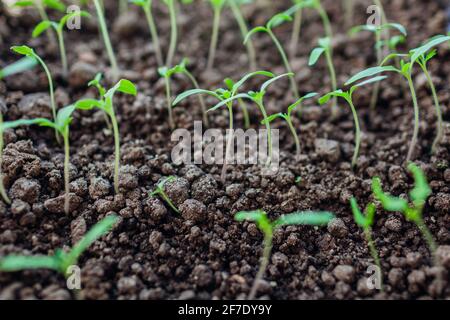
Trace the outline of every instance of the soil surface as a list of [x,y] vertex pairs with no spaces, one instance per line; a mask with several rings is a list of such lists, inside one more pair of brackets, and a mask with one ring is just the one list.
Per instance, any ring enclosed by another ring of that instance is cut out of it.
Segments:
[[[369,111],[371,88],[361,88],[355,96],[363,131],[361,155],[356,170],[351,170],[354,134],[351,112],[342,102],[339,117],[332,120],[329,106],[319,106],[310,101],[296,127],[300,129],[302,155],[296,158],[294,144],[288,129],[281,121],[273,124],[280,129],[282,154],[279,174],[270,177],[261,176],[259,166],[230,166],[225,185],[220,182],[221,165],[173,165],[170,155],[173,145],[169,140],[164,83],[159,77],[146,22],[137,7],[118,19],[113,1],[105,1],[113,44],[124,76],[138,85],[138,97],[117,96],[115,103],[121,134],[122,163],[119,194],[115,194],[112,185],[113,140],[101,112],[76,112],[71,127],[71,214],[65,216],[63,206],[63,150],[55,141],[52,130],[34,127],[6,131],[3,167],[5,185],[13,202],[9,206],[0,201],[0,257],[10,254],[53,254],[56,248],[68,248],[99,220],[114,212],[122,218],[114,230],[93,245],[78,262],[82,270],[82,290],[78,296],[87,299],[240,299],[247,296],[258,268],[262,237],[255,224],[234,222],[233,215],[240,210],[264,209],[272,218],[299,210],[330,210],[338,217],[325,228],[299,226],[282,228],[275,233],[272,258],[257,297],[265,299],[416,299],[449,298],[450,244],[450,67],[448,46],[441,46],[430,65],[446,123],[444,139],[434,156],[429,153],[435,134],[436,119],[431,96],[423,76],[418,72],[415,81],[421,109],[420,137],[415,159],[427,175],[433,192],[424,209],[425,221],[439,245],[438,253],[443,265],[443,285],[440,289],[436,278],[441,269],[433,266],[429,251],[418,229],[400,214],[385,213],[378,205],[373,237],[381,258],[385,287],[384,293],[367,288],[367,268],[373,264],[362,231],[354,223],[349,204],[354,195],[362,207],[371,201],[371,177],[380,176],[386,191],[406,197],[413,182],[404,164],[413,128],[413,110],[410,96],[404,93],[400,78],[393,75],[383,83],[376,112]],[[49,65],[55,78],[57,102],[60,108],[84,97],[96,97],[96,91],[86,85],[97,73],[108,70],[108,60],[94,20],[84,21],[81,30],[66,33],[67,50],[71,71],[68,80],[62,77],[57,47],[45,37],[30,40],[32,29],[39,17],[31,10],[15,17],[2,11],[0,15],[0,67],[18,59],[7,49],[13,45],[27,44],[33,47]],[[216,89],[224,78],[240,79],[248,70],[245,47],[241,44],[239,30],[230,10],[225,10],[221,24],[220,43],[214,72],[205,72],[211,29],[212,11],[202,0],[183,8],[179,16],[180,38],[176,61],[189,56],[192,70],[203,88]],[[39,67],[0,82],[0,103],[5,120],[51,116],[45,75]],[[347,35],[340,1],[322,1],[332,21],[334,33],[334,59],[340,85],[357,72],[375,63],[372,34],[365,33],[353,38]],[[432,35],[446,33],[447,11],[437,1],[395,0],[385,2],[388,19],[405,25],[409,33],[407,44],[402,49],[413,48]],[[51,270],[0,273],[0,299],[73,299],[76,295],[67,289],[65,279]],[[313,11],[306,11],[298,53],[291,61],[301,93],[315,91],[326,93],[330,83],[325,63],[321,62],[314,69],[307,66],[309,53],[323,33],[319,18]],[[266,34],[254,36],[259,68],[281,74],[284,70],[278,53]],[[177,128],[193,129],[194,120],[201,120],[201,109],[194,97],[173,110]],[[292,102],[287,79],[271,87],[266,99],[269,114],[282,111]],[[149,195],[161,178],[172,175],[177,178],[166,187],[167,194],[182,211],[179,216],[160,200]],[[163,48],[166,53],[170,28],[166,8],[156,1],[155,14]],[[263,25],[272,12],[250,4],[244,12],[252,26]],[[211,127],[224,129],[229,125],[226,110],[210,112]],[[367,2],[363,1],[355,8],[354,25],[365,23]],[[285,24],[275,30],[282,43],[289,44],[292,24]],[[191,87],[185,78],[173,80],[173,93],[179,93]],[[258,128],[261,117],[257,107],[250,107],[252,127]],[[236,109],[236,127],[243,127],[242,113]],[[288,8],[290,1],[277,1],[277,11]],[[248,89],[258,89],[261,81],[256,79],[248,84]],[[209,107],[215,102],[207,99]]]

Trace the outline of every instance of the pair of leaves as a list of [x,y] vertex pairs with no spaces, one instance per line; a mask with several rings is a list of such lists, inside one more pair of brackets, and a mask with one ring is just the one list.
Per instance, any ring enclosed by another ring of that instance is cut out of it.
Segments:
[[351,198],[350,202],[351,206],[351,207],[356,224],[365,230],[369,228],[373,225],[374,221],[375,211],[376,213],[376,207],[373,203],[369,203],[365,210],[364,214],[361,212],[359,207],[355,198]]
[[158,72],[161,77],[167,78],[171,78],[173,75],[178,74],[185,74],[187,71],[187,65],[190,61],[186,58],[184,58],[181,62],[181,63],[171,68],[169,68],[165,66],[158,69]]
[[277,113],[269,116],[265,119],[261,121],[261,124],[264,124],[269,123],[273,121],[278,118],[282,118],[287,121],[290,121],[291,115],[293,111],[295,111],[296,108],[301,105],[304,100],[312,98],[318,95],[318,93],[312,92],[314,93],[309,93],[305,95],[289,106],[287,110],[287,113]]
[[252,29],[248,32],[244,38],[244,44],[245,44],[249,41],[250,37],[256,33],[262,32],[265,33],[270,33],[272,29],[286,22],[291,22],[293,19],[291,15],[295,12],[288,10],[286,11],[275,15],[267,22],[265,26],[258,26]]
[[379,32],[390,29],[394,29],[401,33],[405,38],[407,36],[407,32],[406,28],[402,25],[398,23],[387,23],[379,26],[365,24],[367,25],[362,25],[356,26],[350,29],[349,34],[353,35],[362,31],[377,32]]
[[32,33],[32,37],[35,38],[39,36],[44,32],[50,28],[52,27],[55,31],[61,32],[66,24],[68,20],[78,16],[83,17],[91,17],[91,16],[88,12],[84,11],[78,11],[80,12],[75,12],[67,14],[61,18],[59,22],[51,21],[48,20],[42,21],[35,27]]

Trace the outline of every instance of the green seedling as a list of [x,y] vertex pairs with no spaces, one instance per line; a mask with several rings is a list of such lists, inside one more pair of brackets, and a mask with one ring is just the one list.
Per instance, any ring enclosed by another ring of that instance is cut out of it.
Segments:
[[[388,23],[379,26],[373,25],[362,25],[354,27],[350,30],[350,34],[353,35],[358,33],[362,31],[368,31],[374,33],[375,37],[375,48],[377,60],[377,65],[381,64],[383,57],[382,46],[386,41],[382,41],[382,34],[384,30],[394,29],[400,32],[404,39],[407,35],[407,31],[402,25],[395,23]],[[380,88],[379,83],[375,84],[371,99],[370,107],[372,110],[375,108],[378,101],[379,90]]]
[[[450,36],[439,35],[435,37],[422,46],[411,50],[409,55],[393,53],[387,56],[382,62],[380,66],[369,68],[360,72],[349,79],[345,84],[348,85],[365,78],[370,77],[385,72],[394,72],[404,77],[407,81],[413,102],[414,112],[414,129],[412,138],[406,160],[406,163],[409,163],[412,157],[417,144],[419,131],[419,107],[417,97],[412,78],[413,67],[415,63],[418,63],[421,58],[436,46],[450,40]],[[397,57],[401,58],[400,63],[400,68],[390,65],[385,65],[390,60]]]
[[214,108],[207,110],[209,111],[218,109],[222,105],[227,107],[229,116],[229,132],[227,139],[225,153],[225,160],[222,169],[221,176],[221,180],[224,184],[227,170],[227,163],[232,145],[234,135],[233,133],[234,129],[233,120],[233,102],[236,98],[238,100],[243,97],[238,95],[239,90],[250,78],[257,76],[263,76],[273,78],[274,76],[272,73],[264,71],[257,71],[245,75],[242,79],[235,83],[231,84],[230,81],[226,81],[228,89],[220,88],[214,91],[199,89],[195,89],[189,90],[177,96],[172,105],[175,106],[183,100],[193,95],[202,94],[208,95],[213,97],[220,101],[221,105],[213,107]]
[[50,256],[45,256],[41,255],[37,256],[23,256],[13,255],[7,256],[0,260],[0,271],[5,272],[15,272],[24,270],[45,269],[55,270],[66,277],[70,276],[69,268],[77,264],[80,257],[95,241],[110,231],[119,220],[117,216],[112,215],[105,218],[92,227],[88,233],[78,242],[77,242],[69,252],[65,252],[61,249],[57,249],[54,255]]
[[157,28],[154,21],[152,10],[152,4],[153,0],[130,0],[130,2],[141,7],[145,14],[150,31],[157,61],[157,62],[160,67],[164,65],[163,58]]
[[24,72],[30,70],[35,67],[38,63],[38,61],[33,57],[29,57],[27,56],[7,66],[0,70],[0,80],[9,76]]
[[249,31],[245,37],[244,44],[256,33],[260,32],[267,33],[270,37],[277,48],[280,54],[285,67],[290,79],[291,87],[295,99],[299,99],[299,93],[298,89],[293,72],[286,54],[281,44],[271,29],[278,26],[285,22],[292,21],[291,15],[284,13],[279,13],[274,16],[269,20],[265,26],[256,27]]
[[[54,86],[51,73],[44,61],[37,55],[33,49],[27,46],[23,45],[24,46],[13,46],[11,49],[13,52],[29,57],[36,59],[45,71],[48,81],[49,85],[50,99],[51,106],[53,118],[54,121],[56,121],[56,104],[54,92]],[[59,136],[56,129],[55,132],[58,143],[60,140]]]
[[90,17],[90,13],[83,11],[79,11],[81,12],[76,12],[70,13],[61,18],[60,22],[57,22],[46,20],[39,23],[34,29],[32,34],[33,38],[39,37],[42,33],[52,27],[55,30],[58,40],[59,47],[63,70],[63,75],[66,76],[68,75],[68,68],[67,57],[65,48],[65,44],[63,34],[64,27],[65,27],[68,20],[73,18],[77,16],[84,17]]
[[[100,85],[100,100],[90,99],[86,99],[80,100],[75,103],[75,108],[83,110],[90,110],[97,108],[104,111],[109,117],[112,125],[115,145],[114,175],[114,184],[115,192],[119,194],[119,182],[120,160],[120,137],[118,125],[113,102],[114,95],[118,92],[131,95],[136,96],[137,92],[136,86],[130,81],[122,78],[116,85],[107,91],[102,87]],[[98,76],[89,84],[97,86]]]
[[384,193],[381,186],[381,180],[377,177],[373,178],[372,183],[372,188],[375,198],[380,201],[384,209],[385,210],[391,212],[401,212],[407,220],[413,222],[420,230],[427,244],[434,259],[437,259],[435,254],[437,247],[437,245],[430,231],[425,224],[423,218],[423,211],[427,198],[431,195],[432,191],[428,184],[426,177],[422,170],[416,165],[410,162],[408,169],[414,177],[415,183],[414,187],[409,194],[411,201],[411,205],[407,200],[389,195]]
[[378,82],[383,80],[387,78],[386,76],[379,76],[367,80],[357,84],[353,86],[347,91],[343,91],[340,89],[329,93],[320,98],[319,101],[320,104],[324,104],[328,102],[332,97],[338,97],[342,98],[347,102],[351,109],[354,121],[355,127],[355,147],[352,162],[353,169],[357,164],[361,142],[361,132],[359,118],[355,107],[353,101],[353,93],[359,88],[365,85]]
[[364,235],[369,248],[370,253],[378,269],[379,281],[381,285],[381,289],[383,292],[383,279],[381,270],[381,262],[372,237],[372,227],[374,223],[374,218],[376,211],[376,207],[373,203],[369,203],[365,210],[364,214],[361,212],[359,207],[355,198],[351,198],[350,202],[353,215],[355,222],[359,227],[363,229]]
[[298,43],[300,36],[302,22],[303,8],[300,6],[297,7],[297,5],[300,5],[303,0],[292,0],[292,1],[296,6],[297,10],[295,12],[292,32],[289,49],[290,53],[290,57],[293,58],[295,57],[298,45]]
[[111,42],[105,19],[103,7],[99,0],[93,0],[95,6],[98,19],[99,26],[107,52],[110,62],[112,70],[112,75],[115,81],[119,78],[119,70],[116,58]]
[[154,191],[149,194],[152,196],[158,196],[166,202],[172,210],[179,214],[181,214],[179,210],[174,204],[166,193],[165,190],[165,184],[174,180],[175,178],[174,176],[170,176],[166,178],[161,180],[157,185]]
[[265,124],[265,122],[269,122],[269,123],[275,120],[276,119],[281,118],[285,120],[289,128],[294,139],[295,144],[296,148],[296,154],[299,155],[301,154],[300,141],[297,132],[293,124],[292,114],[295,110],[296,108],[300,106],[305,99],[313,98],[318,94],[316,93],[309,93],[298,100],[293,104],[288,107],[287,112],[288,113],[280,113],[274,114],[268,117],[264,120],[263,119],[262,124]]
[[214,63],[216,54],[217,46],[219,35],[219,31],[221,16],[221,14],[227,0],[209,0],[210,3],[213,9],[214,14],[212,34],[207,65],[207,70],[212,70]]
[[[332,90],[335,91],[337,90],[337,81],[335,69],[332,58],[331,51],[332,51],[330,38],[320,38],[318,41],[319,47],[313,49],[310,55],[309,60],[309,66],[314,66],[323,53],[325,56],[329,71],[331,82]],[[333,99],[333,107],[337,105],[337,99],[335,96]]]
[[[245,37],[249,31],[247,23],[240,9],[240,5],[252,1],[244,0],[228,0],[228,5],[229,5],[238,24],[243,40],[245,40]],[[250,69],[252,71],[257,69],[256,60],[256,55],[254,46],[253,42],[250,38],[246,43],[246,47],[249,59]]]
[[[181,63],[177,65],[170,69],[166,67],[162,67],[158,70],[161,77],[165,79],[167,105],[168,109],[169,119],[169,124],[172,131],[175,127],[175,124],[173,120],[172,109],[172,97],[170,81],[172,77],[177,74],[181,74],[187,77],[194,87],[196,89],[200,89],[199,85],[192,73],[188,71],[187,66],[189,62],[187,59],[183,59]],[[206,126],[209,126],[209,123],[206,111],[206,106],[203,97],[199,94],[199,102],[202,109],[203,121]]]
[[270,221],[265,211],[260,210],[255,211],[240,212],[235,215],[235,218],[238,222],[247,221],[255,222],[257,226],[264,235],[263,247],[264,247],[259,269],[248,297],[249,300],[253,300],[256,296],[259,285],[265,273],[269,263],[270,255],[271,257],[273,235],[275,230],[284,226],[301,225],[323,226],[328,224],[334,217],[333,213],[325,212],[299,212],[287,215],[284,215],[274,221]]

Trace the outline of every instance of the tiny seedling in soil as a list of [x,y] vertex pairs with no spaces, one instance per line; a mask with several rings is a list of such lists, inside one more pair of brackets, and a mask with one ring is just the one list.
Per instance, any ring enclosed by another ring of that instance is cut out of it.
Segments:
[[265,124],[265,122],[271,122],[278,118],[281,118],[285,120],[289,128],[294,139],[295,144],[296,148],[296,155],[300,155],[301,150],[300,145],[300,141],[296,130],[293,124],[292,114],[295,109],[300,106],[305,99],[313,98],[318,94],[316,93],[309,93],[298,100],[293,104],[288,107],[287,112],[288,113],[280,113],[274,114],[270,116],[266,119],[262,121],[262,124]]
[[157,29],[153,16],[152,9],[152,4],[153,0],[129,0],[134,4],[140,6],[143,10],[145,14],[147,22],[148,23],[153,44],[158,65],[161,67],[164,63]]
[[[53,118],[54,122],[56,119],[56,104],[54,92],[54,86],[51,73],[44,61],[37,55],[33,49],[27,46],[23,45],[24,46],[14,46],[10,49],[16,53],[29,57],[31,57],[37,60],[44,70],[46,74],[48,80],[50,96],[50,100]],[[55,130],[56,137],[58,142],[60,141],[59,136],[56,129]]]
[[[82,110],[90,110],[97,108],[104,111],[109,117],[112,125],[115,145],[114,175],[114,188],[116,193],[119,193],[119,182],[120,160],[120,137],[118,124],[113,103],[113,99],[116,92],[119,92],[131,95],[136,96],[137,92],[136,86],[130,81],[122,78],[116,85],[107,91],[103,87],[99,86],[100,98],[99,100],[91,99],[83,99],[76,102],[75,107]],[[89,84],[98,86],[98,76]]]
[[29,57],[27,56],[7,66],[0,70],[0,80],[7,77],[30,70],[35,67],[38,63],[38,61],[33,57]]
[[212,70],[214,63],[216,54],[217,46],[219,35],[219,31],[221,16],[221,14],[227,0],[209,0],[210,3],[213,9],[214,14],[213,23],[212,36],[209,51],[207,66],[207,70]]
[[267,269],[272,249],[273,234],[275,230],[284,226],[295,225],[302,225],[323,226],[328,224],[334,217],[333,213],[325,212],[299,212],[287,215],[284,215],[274,221],[270,221],[265,211],[260,210],[255,211],[240,212],[235,215],[235,220],[240,222],[245,221],[255,222],[257,226],[264,235],[264,239],[263,243],[264,247],[259,269],[248,297],[249,300],[253,300],[255,297],[260,283]]
[[[215,110],[224,105],[227,107],[229,116],[229,130],[227,138],[225,153],[225,159],[221,174],[221,180],[223,184],[225,182],[227,167],[227,163],[232,145],[234,135],[233,132],[234,128],[233,121],[233,102],[238,95],[238,91],[247,81],[256,76],[263,76],[275,79],[272,73],[265,71],[256,71],[246,75],[240,80],[230,87],[232,88],[226,89],[220,88],[214,91],[201,89],[194,89],[186,91],[177,96],[172,105],[175,106],[183,100],[193,95],[202,94],[208,95],[213,97],[220,101],[221,105],[217,105],[207,111]],[[229,87],[230,81],[226,81],[228,85]],[[236,99],[243,98],[241,96]]]
[[414,188],[410,191],[409,195],[412,202],[409,204],[407,200],[397,197],[391,196],[383,192],[380,179],[377,177],[373,178],[372,183],[372,188],[375,198],[380,201],[384,209],[385,210],[391,212],[401,212],[407,220],[413,222],[418,227],[426,241],[433,258],[436,259],[435,253],[437,248],[437,245],[430,231],[425,224],[423,218],[423,211],[427,198],[431,195],[432,191],[428,184],[426,177],[422,170],[417,165],[410,163],[407,168],[412,174],[414,176],[415,184]]
[[[164,78],[165,82],[166,92],[167,105],[169,118],[169,125],[172,130],[176,127],[173,119],[172,106],[171,79],[174,75],[179,74],[186,76],[193,85],[195,89],[200,89],[199,85],[197,81],[190,71],[188,71],[187,66],[189,62],[187,59],[183,59],[181,63],[177,65],[172,68],[162,67],[158,69],[160,76]],[[203,121],[206,126],[209,126],[209,123],[206,111],[206,106],[203,97],[199,94],[199,101],[202,111],[203,117]]]
[[269,20],[265,26],[260,26],[256,27],[249,31],[244,40],[244,45],[250,39],[253,34],[260,32],[267,33],[273,41],[279,52],[289,77],[291,85],[291,89],[295,98],[295,99],[299,99],[299,93],[297,85],[295,79],[295,77],[286,54],[280,42],[277,38],[273,32],[273,28],[278,26],[285,22],[292,21],[292,17],[288,14],[284,13],[279,13],[274,16]]
[[166,202],[168,206],[177,213],[179,214],[180,212],[179,210],[174,204],[166,193],[165,190],[165,184],[174,180],[176,178],[172,176],[171,176],[161,180],[157,185],[154,191],[149,194],[152,196],[158,196]]
[[49,269],[57,271],[66,277],[70,275],[68,272],[70,267],[76,265],[81,255],[98,239],[109,232],[119,220],[117,216],[111,215],[105,218],[92,227],[88,233],[78,242],[73,247],[69,252],[65,252],[61,249],[56,249],[54,256],[28,256],[10,255],[0,260],[0,271],[5,272],[15,272],[24,270],[39,269]]
[[355,147],[352,162],[353,169],[357,164],[361,142],[361,134],[360,123],[358,115],[355,107],[353,101],[353,94],[355,90],[365,85],[378,82],[383,80],[387,78],[386,76],[379,76],[367,80],[352,86],[349,90],[344,92],[340,89],[336,91],[328,93],[319,99],[319,104],[324,104],[328,102],[332,97],[339,97],[344,99],[349,105],[351,109],[354,121],[355,127]]
[[112,70],[112,75],[114,80],[117,80],[119,77],[119,70],[116,58],[111,42],[105,19],[103,7],[99,0],[93,0],[96,9],[98,20],[100,30],[102,34],[103,39],[109,58]]
[[47,20],[40,22],[34,29],[32,33],[33,38],[39,37],[42,33],[50,28],[54,29],[57,35],[60,52],[61,62],[62,60],[63,75],[66,76],[68,75],[68,68],[67,57],[65,48],[65,44],[63,34],[64,27],[65,27],[68,20],[73,18],[77,16],[84,17],[90,17],[90,13],[83,11],[79,11],[81,12],[76,12],[70,13],[62,17],[60,21],[56,22]]
[[383,290],[383,281],[381,265],[380,259],[373,240],[372,235],[372,227],[374,223],[374,218],[376,211],[376,207],[373,203],[369,203],[365,210],[364,214],[361,212],[359,207],[355,198],[351,198],[350,202],[353,215],[356,224],[363,229],[365,238],[369,248],[370,253],[378,269],[379,281],[381,286],[381,290]]

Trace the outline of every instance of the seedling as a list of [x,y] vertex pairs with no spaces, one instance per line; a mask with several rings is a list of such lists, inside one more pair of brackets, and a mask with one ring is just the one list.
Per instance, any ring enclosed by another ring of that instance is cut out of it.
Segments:
[[374,218],[376,211],[376,207],[373,203],[369,203],[365,210],[364,214],[361,212],[359,207],[355,198],[351,198],[350,202],[353,215],[356,224],[363,229],[365,238],[369,248],[370,253],[378,269],[379,273],[379,282],[381,286],[381,290],[383,291],[383,279],[380,259],[373,240],[372,235],[372,227],[374,223]]
[[247,221],[255,222],[257,226],[264,235],[263,245],[264,247],[259,269],[254,281],[248,297],[249,300],[253,300],[255,297],[260,283],[266,271],[269,261],[271,255],[273,235],[274,231],[284,226],[295,225],[302,225],[323,226],[328,224],[334,217],[333,213],[325,212],[299,212],[287,215],[284,215],[274,221],[270,221],[265,211],[260,210],[255,211],[240,212],[235,215],[235,218],[238,222]]
[[[331,82],[333,92],[337,90],[337,83],[336,74],[334,66],[332,59],[331,52],[332,51],[330,38],[320,38],[318,41],[319,47],[313,49],[310,55],[309,62],[309,66],[314,66],[317,62],[321,55],[324,54],[326,59],[329,71]],[[337,99],[336,96],[333,100],[333,107],[337,106]]]
[[373,178],[372,183],[372,188],[375,198],[380,201],[384,209],[385,210],[391,212],[401,212],[407,220],[413,222],[418,227],[426,241],[432,255],[436,259],[435,253],[437,248],[437,245],[430,231],[425,224],[423,218],[423,209],[426,203],[427,198],[431,195],[432,191],[429,186],[425,175],[421,169],[416,165],[412,163],[408,164],[408,169],[412,174],[416,184],[409,194],[411,201],[411,205],[407,200],[400,198],[391,196],[383,192],[380,179],[377,177]]
[[[229,0],[228,3],[238,24],[243,40],[245,40],[245,37],[249,31],[247,23],[240,9],[240,4],[246,2],[246,0]],[[252,71],[257,69],[256,62],[256,56],[253,42],[250,38],[246,43],[246,47],[249,59],[250,69]]]
[[178,32],[177,28],[176,11],[176,0],[163,0],[163,3],[166,4],[169,10],[170,20],[171,30],[170,43],[168,52],[166,60],[166,66],[171,66],[173,62],[173,59],[175,54],[177,42]]
[[160,67],[163,66],[163,60],[161,48],[158,33],[157,28],[154,21],[152,10],[152,4],[153,0],[129,0],[134,4],[140,6],[143,10],[145,14],[150,31],[157,61],[157,62]]
[[[384,42],[387,42],[382,40],[382,32],[391,29],[395,29],[400,32],[403,37],[407,37],[407,32],[405,28],[401,25],[396,23],[388,23],[379,26],[375,25],[362,25],[354,27],[350,30],[350,34],[353,35],[362,31],[368,31],[374,33],[375,37],[375,48],[377,60],[377,65],[381,64],[383,57],[382,47]],[[373,110],[378,102],[379,88],[380,90],[379,83],[375,84],[371,99],[370,108]],[[388,44],[389,49],[394,43],[389,43]],[[401,40],[396,38],[392,41]],[[389,42],[392,40],[389,38]]]
[[300,145],[300,141],[295,128],[293,124],[292,116],[293,110],[294,112],[297,107],[299,107],[304,100],[307,99],[314,97],[318,94],[316,93],[309,93],[298,100],[293,104],[288,107],[287,112],[288,113],[280,113],[274,114],[268,117],[264,120],[263,119],[262,124],[265,124],[265,122],[271,122],[278,118],[281,118],[285,120],[288,125],[289,128],[294,139],[295,144],[296,148],[296,155],[300,155],[301,150]]
[[66,76],[68,75],[68,68],[67,59],[63,34],[64,27],[65,27],[68,20],[73,18],[77,16],[86,17],[90,17],[90,13],[83,11],[76,12],[70,13],[61,18],[60,22],[57,22],[46,20],[39,23],[34,29],[32,34],[33,38],[39,37],[42,33],[52,27],[55,30],[58,40],[63,70],[63,75]]
[[119,70],[115,54],[113,49],[111,43],[107,27],[105,20],[103,7],[99,0],[93,0],[96,9],[99,25],[100,30],[102,34],[104,42],[109,58],[112,70],[112,75],[115,80],[119,79]]
[[[23,45],[24,46],[14,46],[10,49],[16,53],[29,57],[31,57],[37,60],[44,70],[48,79],[50,96],[51,109],[52,109],[53,120],[56,121],[56,105],[54,93],[54,86],[51,73],[50,72],[47,66],[43,60],[37,55],[33,49],[27,46]],[[59,143],[60,140],[57,132],[57,130],[55,130],[56,137]]]
[[70,276],[69,267],[76,265],[81,255],[98,239],[109,232],[119,220],[117,216],[111,215],[105,218],[92,227],[88,233],[78,242],[73,247],[68,253],[63,251],[62,249],[57,249],[54,255],[50,256],[45,256],[41,255],[35,256],[24,256],[10,255],[0,260],[0,271],[7,272],[14,272],[32,269],[49,269],[57,271],[66,277]]
[[299,94],[298,89],[293,72],[286,54],[281,44],[275,35],[272,30],[274,27],[278,26],[287,21],[292,21],[292,17],[286,13],[279,13],[274,16],[269,20],[265,26],[256,27],[249,31],[245,37],[244,44],[250,39],[252,35],[259,32],[263,32],[268,34],[274,43],[278,50],[280,54],[290,80],[291,85],[291,89],[296,100],[299,98]]
[[379,76],[367,80],[353,86],[349,90],[344,92],[340,89],[329,93],[320,98],[319,101],[320,104],[324,104],[328,102],[331,97],[339,97],[344,99],[349,105],[351,109],[354,121],[355,127],[355,147],[352,162],[353,169],[356,165],[358,160],[361,141],[361,133],[358,115],[355,107],[353,103],[353,93],[359,88],[365,85],[378,82],[383,80],[387,78],[386,76]]
[[[119,182],[120,160],[120,137],[118,125],[113,103],[113,99],[116,92],[119,92],[131,95],[136,96],[137,92],[136,86],[130,81],[122,78],[116,85],[107,91],[102,87],[100,85],[100,100],[90,99],[83,99],[75,103],[75,108],[85,110],[90,110],[97,108],[104,111],[109,117],[112,125],[115,144],[114,176],[114,184],[115,192],[119,194]],[[95,82],[98,78],[96,76]]]
[[251,78],[259,75],[271,78],[275,77],[272,73],[264,71],[257,71],[245,75],[242,79],[230,86],[230,81],[227,81],[229,89],[223,89],[221,88],[214,91],[199,89],[195,89],[189,90],[177,96],[172,105],[175,106],[183,100],[193,95],[200,94],[205,94],[213,97],[220,101],[221,104],[209,109],[207,112],[217,109],[222,106],[226,106],[229,114],[229,135],[228,133],[225,154],[225,160],[222,168],[221,177],[221,182],[225,182],[227,167],[227,163],[232,145],[234,135],[233,132],[234,128],[233,121],[233,100],[242,98],[243,96],[238,95],[238,90]]
[[29,70],[35,67],[38,63],[38,61],[33,57],[29,57],[27,56],[7,66],[0,70],[0,80],[9,76],[24,72]]
[[161,180],[157,185],[154,191],[149,194],[152,196],[158,196],[166,202],[172,210],[179,214],[181,214],[179,210],[174,204],[166,193],[165,190],[165,184],[174,180],[175,178],[176,177],[170,176],[166,178]]
[[[175,124],[173,120],[172,107],[172,97],[170,81],[172,77],[177,74],[181,74],[187,77],[191,82],[196,89],[200,89],[197,81],[193,75],[187,70],[188,59],[183,59],[181,63],[177,65],[170,69],[166,67],[162,67],[158,70],[161,77],[165,78],[166,95],[168,112],[169,116],[169,124],[172,131],[175,127]],[[199,94],[199,102],[202,108],[203,120],[206,126],[210,126],[206,112],[206,106],[203,97]]]
[[219,36],[219,31],[221,16],[222,11],[227,0],[209,0],[210,3],[213,9],[214,15],[212,34],[207,65],[207,70],[212,70],[214,64],[217,47],[218,40]]

